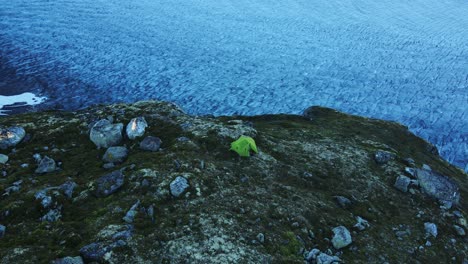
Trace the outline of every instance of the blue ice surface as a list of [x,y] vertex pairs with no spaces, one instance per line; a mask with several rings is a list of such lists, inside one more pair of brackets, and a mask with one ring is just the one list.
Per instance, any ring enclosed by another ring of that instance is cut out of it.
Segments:
[[16,73],[44,79],[41,93],[68,108],[78,108],[97,103],[126,102],[152,98],[176,102],[190,113],[224,115],[232,114],[299,113],[310,105],[321,105],[360,115],[397,121],[406,125],[416,134],[436,144],[443,156],[454,164],[468,170],[468,2],[464,0],[351,0],[138,0],[134,1],[122,0],[0,0],[0,54],[18,69]]

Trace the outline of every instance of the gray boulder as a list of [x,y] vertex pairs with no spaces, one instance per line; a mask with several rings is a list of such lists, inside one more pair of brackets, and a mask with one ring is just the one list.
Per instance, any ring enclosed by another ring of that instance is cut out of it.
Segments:
[[319,264],[330,264],[337,263],[341,262],[341,259],[339,257],[335,256],[331,256],[324,253],[320,253],[316,258],[316,263]]
[[374,160],[379,164],[384,164],[388,162],[389,161],[394,158],[394,154],[390,153],[386,151],[378,150],[374,155]]
[[90,138],[93,143],[99,148],[106,148],[117,145],[121,142],[122,139],[123,123],[113,124],[109,120],[104,119],[97,122],[91,129],[90,134]]
[[349,199],[343,196],[335,196],[336,201],[341,208],[345,209],[350,207],[352,203]]
[[425,230],[427,235],[430,236],[437,237],[438,233],[437,229],[437,225],[433,223],[427,222],[425,223],[424,224]]
[[63,184],[59,186],[59,187],[67,198],[71,199],[72,197],[73,192],[74,188],[78,185],[76,183],[71,181],[68,181]]
[[408,177],[401,175],[399,176],[398,176],[395,182],[394,187],[399,190],[403,192],[407,192],[408,190],[408,186],[410,185],[411,181],[412,180]]
[[334,235],[332,239],[332,243],[334,248],[336,249],[340,249],[345,247],[351,244],[352,242],[351,234],[347,228],[343,226],[339,226],[332,229]]
[[54,264],[84,264],[83,260],[80,256],[74,257],[68,257],[70,256],[63,258],[55,260],[53,263]]
[[144,136],[145,130],[148,125],[144,117],[136,117],[138,118],[133,118],[129,123],[126,128],[126,131],[128,138],[132,140],[138,137]]
[[123,218],[124,221],[130,224],[133,223],[134,219],[135,215],[136,217],[138,207],[140,203],[139,199],[130,209]]
[[418,169],[416,171],[416,175],[419,184],[423,192],[427,195],[437,200],[447,208],[451,208],[453,204],[458,205],[460,198],[460,194],[459,189],[456,183],[448,177],[441,175],[434,171]]
[[47,156],[45,156],[40,162],[38,167],[35,171],[35,173],[42,174],[52,172],[56,170],[56,165],[55,161]]
[[109,147],[105,153],[103,157],[103,161],[107,163],[120,163],[124,162],[128,155],[128,151],[126,147],[121,146],[118,146],[114,147]]
[[119,170],[118,170],[111,173],[105,175],[99,178],[96,182],[96,186],[95,195],[98,197],[105,197],[110,195],[114,193],[122,187],[124,183],[124,177],[123,173]]
[[147,136],[140,144],[140,149],[148,151],[152,151],[154,152],[159,150],[162,142],[158,137]]
[[0,149],[6,149],[10,147],[14,147],[15,146],[22,141],[26,134],[24,128],[15,126],[16,127],[10,127],[5,129],[1,129],[0,132]]
[[456,235],[462,236],[462,237],[466,235],[466,234],[465,230],[461,227],[457,225],[453,225],[453,227],[455,231],[458,234]]
[[184,193],[189,186],[188,181],[187,179],[181,176],[177,176],[175,180],[170,183],[170,190],[171,194],[175,197],[179,197],[182,193]]

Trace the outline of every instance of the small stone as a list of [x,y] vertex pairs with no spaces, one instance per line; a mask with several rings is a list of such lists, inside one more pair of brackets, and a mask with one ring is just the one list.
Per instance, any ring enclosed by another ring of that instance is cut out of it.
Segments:
[[401,175],[399,176],[398,176],[395,182],[394,187],[400,191],[403,192],[407,192],[408,190],[408,186],[410,185],[411,181],[412,180],[408,177]]
[[367,220],[364,219],[359,216],[356,217],[357,223],[353,226],[355,227],[360,231],[362,231],[369,227],[370,227],[370,225]]
[[110,248],[105,246],[101,243],[92,243],[88,245],[87,245],[80,249],[80,254],[83,258],[85,261],[90,262],[100,262],[106,253],[110,251]]
[[119,123],[117,124],[113,124],[107,120],[105,119],[99,121],[91,128],[90,135],[90,140],[99,148],[106,148],[117,145],[121,142],[122,136],[123,124]]
[[378,150],[374,155],[374,160],[379,164],[384,164],[388,162],[389,161],[394,158],[394,154],[390,153],[386,151]]
[[0,224],[0,239],[4,237],[6,231],[6,227],[5,226]]
[[6,149],[10,147],[14,147],[15,146],[22,141],[26,134],[24,128],[20,127],[11,127],[4,129],[0,129],[0,149]]
[[84,264],[83,259],[79,256],[75,257],[67,257],[55,260],[53,263],[54,264]]
[[28,163],[24,163],[19,166],[22,168],[28,168],[29,166],[29,164]]
[[138,118],[133,118],[129,123],[126,128],[126,131],[128,138],[132,140],[136,138],[144,135],[146,127],[148,127],[148,125],[144,117],[136,117]]
[[437,237],[438,231],[437,233],[437,228],[436,224],[428,222],[424,223],[425,230],[427,235],[434,236],[432,237]]
[[343,196],[335,196],[335,198],[338,204],[341,208],[345,209],[350,207],[352,203],[349,199]]
[[105,175],[99,178],[96,182],[97,187],[96,188],[95,195],[98,197],[105,197],[110,195],[114,193],[122,187],[124,183],[124,177],[123,173],[119,170],[118,170],[111,173]]
[[425,164],[423,164],[422,167],[422,169],[427,171],[431,171],[432,169],[429,165]]
[[135,215],[137,214],[137,210],[140,203],[139,199],[130,209],[123,218],[124,221],[130,224],[131,223],[133,223]]
[[56,170],[56,165],[55,161],[47,156],[45,156],[40,162],[38,167],[35,171],[35,173],[42,174],[52,172]]
[[316,259],[318,255],[319,255],[321,251],[318,249],[315,248],[311,250],[307,255],[306,260],[310,262],[311,262]]
[[432,246],[432,243],[428,240],[427,242],[426,240],[425,246],[428,247]]
[[41,155],[39,153],[35,153],[33,156],[33,157],[36,162],[36,163],[40,163],[40,162],[42,159]]
[[332,243],[334,248],[336,249],[340,249],[345,247],[351,244],[352,242],[351,234],[347,228],[343,226],[339,226],[332,229],[334,235],[332,239]]
[[107,163],[120,163],[124,162],[128,155],[128,151],[126,147],[121,146],[118,146],[114,147],[109,147],[106,151],[103,157],[103,161]]
[[187,179],[181,176],[177,176],[175,180],[170,183],[170,190],[171,194],[175,197],[179,197],[182,193],[184,193],[189,186]]
[[62,216],[60,210],[58,209],[52,209],[45,215],[41,218],[41,221],[54,222],[58,221]]
[[0,164],[6,164],[8,161],[9,157],[7,155],[1,154],[0,155]]
[[412,176],[413,177],[417,176],[416,175],[416,170],[413,168],[406,167],[405,170],[405,172]]
[[159,150],[162,142],[158,137],[147,136],[140,144],[140,149],[148,151],[152,151],[155,152]]
[[458,234],[456,235],[462,236],[462,237],[466,235],[466,234],[465,230],[461,227],[457,225],[454,225],[453,228],[454,228],[456,233]]
[[341,262],[340,258],[336,256],[331,256],[327,254],[323,253],[320,253],[316,258],[316,263],[319,264],[330,264],[337,263]]
[[68,181],[63,184],[59,186],[61,190],[62,190],[65,196],[70,199],[72,198],[73,191],[74,189],[77,185],[76,183],[71,181]]
[[265,239],[265,237],[263,233],[259,233],[256,237],[258,242],[259,241],[262,245],[264,243]]

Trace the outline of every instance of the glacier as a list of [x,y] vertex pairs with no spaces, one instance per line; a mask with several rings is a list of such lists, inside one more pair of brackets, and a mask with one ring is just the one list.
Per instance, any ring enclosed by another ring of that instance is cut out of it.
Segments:
[[124,1],[120,0],[0,0],[0,57],[15,69],[18,76],[33,76],[41,85],[29,91],[49,98],[47,104],[66,109],[76,109],[99,103],[128,102],[145,99],[156,99],[174,101],[192,114],[228,115],[233,114],[299,113],[310,105],[320,105],[359,115],[397,121],[408,126],[411,131],[435,144],[444,158],[468,172],[468,2],[464,0],[346,0],[147,0]]

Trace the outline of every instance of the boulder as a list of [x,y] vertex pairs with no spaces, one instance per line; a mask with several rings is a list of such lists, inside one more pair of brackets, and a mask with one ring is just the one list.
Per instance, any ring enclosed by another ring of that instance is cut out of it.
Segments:
[[129,139],[134,140],[132,139],[143,136],[145,132],[145,130],[148,125],[144,117],[136,117],[138,118],[133,118],[129,123],[126,128],[126,133]]
[[22,141],[26,134],[24,128],[15,126],[16,127],[10,127],[5,129],[1,129],[0,132],[0,149],[6,149],[10,147],[14,147],[15,146]]
[[428,170],[420,169],[416,169],[416,175],[419,184],[423,192],[427,195],[437,200],[447,208],[451,208],[453,204],[458,204],[460,199],[460,194],[458,186],[454,181],[447,177],[439,174],[437,172]]
[[91,129],[90,134],[90,138],[93,143],[99,148],[106,148],[117,145],[121,142],[122,139],[123,123],[113,124],[109,120],[104,119],[97,122]]
[[336,249],[340,249],[345,247],[351,244],[352,242],[351,234],[347,228],[343,226],[339,226],[332,229],[334,235],[332,239],[332,243],[334,248]]
[[159,150],[162,142],[158,137],[147,136],[140,144],[140,149],[148,151],[152,151],[154,152]]
[[386,151],[378,150],[374,155],[374,160],[379,164],[385,164],[389,161],[394,158],[394,154],[391,153]]
[[122,187],[124,183],[124,177],[123,173],[119,170],[112,172],[101,177],[96,181],[96,186],[95,195],[98,197],[105,197],[110,195],[114,193]]
[[408,177],[401,175],[399,176],[398,176],[395,182],[394,187],[402,192],[407,192],[408,190],[408,186],[410,185],[411,181],[412,180]]
[[170,190],[171,194],[175,197],[179,197],[182,193],[184,193],[189,186],[188,181],[187,179],[181,176],[177,176],[175,180],[170,183]]
[[45,156],[40,162],[38,167],[35,171],[35,173],[42,174],[52,172],[56,170],[56,165],[55,161],[47,156]]
[[433,223],[427,222],[425,223],[424,224],[425,230],[427,235],[430,236],[437,237],[438,233],[437,229],[437,225]]
[[63,184],[59,186],[59,187],[67,198],[71,199],[72,197],[73,192],[74,188],[78,185],[76,183],[71,181],[68,181]]
[[105,153],[103,157],[103,161],[107,163],[120,163],[124,162],[128,155],[128,151],[126,147],[121,146],[118,146],[114,147],[109,147]]

